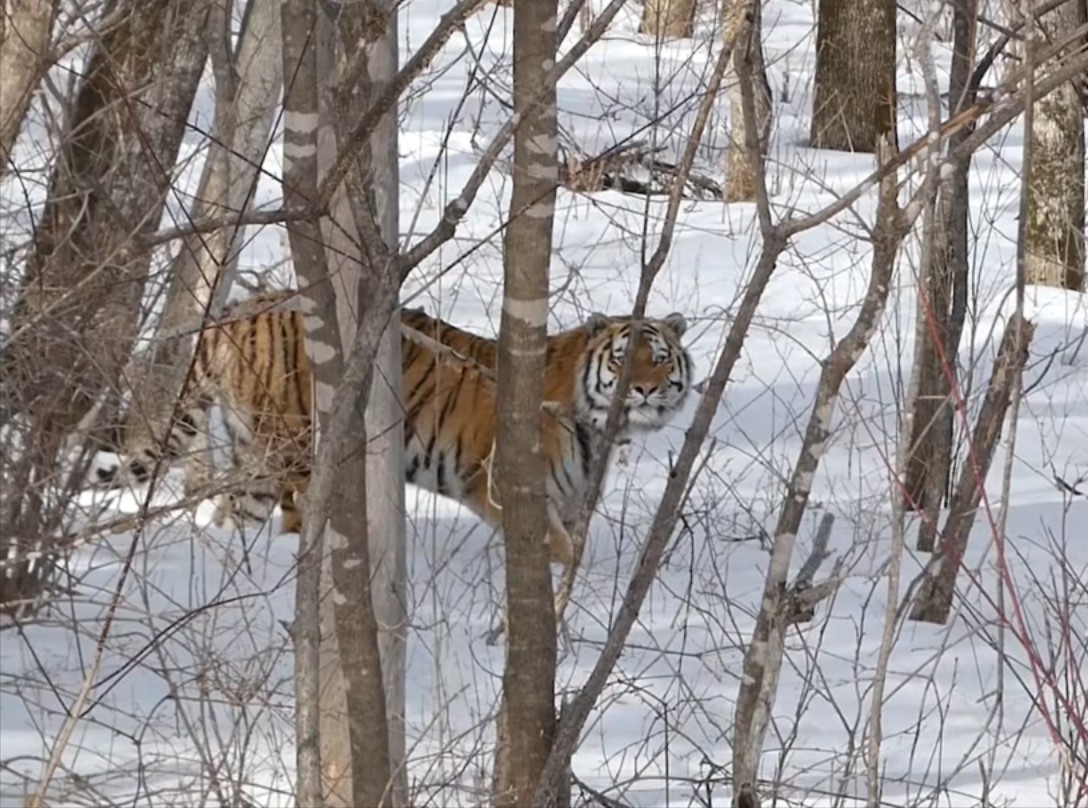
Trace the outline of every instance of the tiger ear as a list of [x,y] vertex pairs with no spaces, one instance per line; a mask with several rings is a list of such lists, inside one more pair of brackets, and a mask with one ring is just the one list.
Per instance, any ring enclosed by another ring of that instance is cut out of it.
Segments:
[[602,330],[610,325],[612,321],[606,314],[599,312],[595,312],[588,317],[583,326],[590,336],[594,336]]
[[665,317],[662,322],[670,328],[678,338],[686,332],[688,326],[685,316],[678,312],[673,312]]

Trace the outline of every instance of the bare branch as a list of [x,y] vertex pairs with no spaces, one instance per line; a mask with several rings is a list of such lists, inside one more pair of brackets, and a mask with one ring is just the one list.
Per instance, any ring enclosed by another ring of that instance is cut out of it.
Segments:
[[1020,316],[1014,315],[1007,323],[987,392],[972,435],[970,458],[963,466],[950,507],[949,515],[941,535],[938,551],[939,565],[935,574],[928,574],[917,592],[910,619],[941,624],[946,622],[953,604],[956,579],[966,547],[967,539],[975,520],[985,481],[1001,431],[1013,387],[1019,382],[1035,327]]
[[453,34],[463,29],[465,21],[488,0],[460,0],[457,4],[443,15],[422,45],[408,60],[378,98],[371,100],[362,116],[352,128],[342,136],[339,146],[339,155],[323,179],[317,194],[313,199],[316,207],[325,209],[350,169],[352,159],[362,144],[373,132],[387,112],[395,106],[404,91],[428,66],[445,45]]
[[[519,119],[513,116],[503,126],[488,145],[479,159],[472,173],[456,198],[446,205],[438,225],[415,245],[401,254],[399,261],[401,277],[405,278],[417,266],[453,236],[499,156],[510,142],[519,123]],[[557,63],[555,73],[557,82],[605,32],[609,24],[624,6],[628,0],[613,0],[595,19],[591,26]]]

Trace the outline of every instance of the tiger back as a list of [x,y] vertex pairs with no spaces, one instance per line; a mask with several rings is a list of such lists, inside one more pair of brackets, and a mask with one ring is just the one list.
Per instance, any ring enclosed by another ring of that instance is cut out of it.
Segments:
[[[219,401],[231,442],[232,484],[217,505],[215,523],[268,519],[277,502],[282,506],[284,533],[301,530],[300,498],[308,482],[311,453],[312,381],[302,314],[292,308],[291,291],[250,299],[233,307],[202,335],[195,358],[193,382],[181,414],[162,442],[147,442],[130,452],[124,468],[99,472],[100,484],[114,484],[123,476],[146,483],[154,466],[184,456],[208,431],[208,413],[213,402]],[[497,426],[495,367],[497,360],[497,342],[463,330],[419,310],[404,309],[401,316],[406,481],[459,501],[497,528],[502,524],[491,467]],[[632,332],[629,318],[594,315],[583,325],[548,337],[542,441],[547,469],[549,540],[553,560],[565,561],[571,551],[567,528],[580,507],[591,458],[602,449],[598,438]],[[687,325],[676,313],[662,320],[643,320],[631,388],[623,410],[624,431],[658,428],[678,409],[691,386],[691,360],[679,340]]]
[[[635,323],[630,317],[593,314],[583,324],[548,336],[543,398],[602,428],[632,341]],[[688,326],[682,314],[673,313],[663,318],[645,318],[639,321],[638,339],[634,343],[635,359],[621,420],[623,438],[640,431],[654,431],[665,425],[684,404],[693,386],[693,362],[681,339]],[[458,354],[494,371],[497,366],[497,341],[465,331],[420,310],[403,310],[402,324],[450,348]]]

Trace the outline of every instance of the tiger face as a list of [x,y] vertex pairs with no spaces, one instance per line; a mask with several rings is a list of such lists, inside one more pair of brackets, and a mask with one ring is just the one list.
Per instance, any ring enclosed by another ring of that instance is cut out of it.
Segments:
[[[660,319],[645,319],[634,345],[635,357],[630,386],[624,403],[622,426],[623,432],[656,430],[664,426],[683,404],[692,386],[692,359],[680,341],[687,328],[686,319],[677,312]],[[632,348],[633,329],[631,319],[595,314],[585,324],[589,335],[576,389],[576,405],[580,414],[599,428],[603,426],[628,353]]]

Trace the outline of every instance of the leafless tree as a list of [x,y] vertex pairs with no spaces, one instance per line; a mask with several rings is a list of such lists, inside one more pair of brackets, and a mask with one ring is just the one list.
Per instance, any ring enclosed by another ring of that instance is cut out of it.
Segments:
[[[390,805],[404,797],[393,781],[399,765],[390,754],[403,754],[403,740],[391,737],[384,679],[403,675],[396,665],[401,624],[397,603],[382,616],[392,620],[393,641],[384,643],[388,656],[382,659],[376,603],[397,598],[395,575],[403,571],[403,504],[393,484],[377,485],[372,495],[369,481],[389,478],[403,488],[403,460],[388,447],[373,459],[368,458],[367,430],[375,413],[386,425],[400,383],[397,353],[377,353],[396,301],[401,279],[395,258],[397,187],[395,167],[395,124],[382,119],[351,161],[344,185],[333,190],[330,216],[311,222],[301,221],[289,230],[294,261],[305,290],[302,298],[315,377],[317,450],[310,494],[306,501],[299,589],[296,610],[297,696],[299,703],[299,800],[306,805]],[[296,77],[287,94],[285,201],[303,210],[318,196],[319,172],[334,166],[347,146],[351,122],[373,107],[388,88],[396,61],[393,9],[359,5],[345,10],[333,22],[305,1],[284,6],[284,71]],[[391,706],[403,716],[403,691],[394,685]],[[389,442],[400,443],[399,420],[392,420]],[[357,402],[368,402],[372,388],[378,393],[365,417]],[[372,558],[379,569],[378,579],[371,576]]]
[[[906,507],[925,513],[919,527],[918,548],[928,552],[933,550],[938,525],[937,512],[950,494],[949,485],[953,455],[953,410],[951,404],[951,386],[959,380],[957,356],[966,316],[969,284],[968,216],[970,205],[967,182],[971,155],[952,160],[942,180],[935,212],[922,237],[935,245],[921,269],[910,399],[907,404],[912,446],[904,480]],[[1046,18],[1076,4],[1056,0],[1033,8],[1031,18],[1021,16],[979,57],[973,51],[977,44],[978,14],[977,3],[953,3],[953,46],[949,90],[951,116],[962,114],[978,101],[980,89],[998,59],[1031,28],[1031,20]],[[949,137],[950,153],[975,130],[973,122]],[[1076,181],[1061,186],[1068,194],[1076,194]],[[1057,97],[1040,106],[1046,111],[1059,102]],[[1072,81],[1065,88],[1066,95],[1078,93]],[[1053,48],[1047,58],[1054,58],[1062,49]],[[1076,50],[1071,42],[1065,52],[1071,56]],[[1050,37],[1048,43],[1061,46],[1061,40]],[[1076,227],[1069,234],[1075,239]],[[1076,135],[1070,144],[1075,149]]]
[[912,619],[942,624],[948,619],[954,600],[956,578],[963,559],[968,537],[978,511],[986,476],[989,470],[1013,392],[1019,386],[1034,328],[1030,322],[1018,315],[1008,321],[991,376],[989,386],[972,435],[969,458],[963,465],[950,505],[950,510],[938,544],[938,563],[929,573],[919,588],[911,615]]
[[[967,455],[949,504],[950,510],[939,536],[938,555],[926,569],[911,610],[911,619],[937,623],[946,622],[953,607],[956,582],[965,553],[969,534],[975,522],[983,496],[985,483],[1010,405],[1015,416],[1021,390],[1022,377],[1035,327],[1024,315],[1024,289],[1028,275],[1030,218],[1034,141],[1028,138],[1024,152],[1025,173],[1022,179],[1015,285],[1016,309],[1008,321],[996,355],[987,390],[967,447]],[[1032,130],[1037,106],[1033,87],[1029,82],[1026,89],[1025,129]],[[1025,72],[1031,77],[1036,64],[1036,49],[1029,43],[1025,50]],[[1015,422],[1010,431],[1015,435]]]
[[548,524],[541,433],[552,234],[558,169],[555,67],[558,6],[554,0],[515,5],[513,57],[514,110],[522,121],[514,138],[513,191],[504,247],[504,295],[498,352],[497,431],[494,469],[501,498],[506,571],[508,636],[495,771],[495,805],[530,806],[551,747],[555,724],[556,630],[548,552],[544,539]]
[[665,39],[673,39],[690,38],[692,35],[697,4],[696,0],[646,0],[643,5],[640,29],[640,33]]
[[65,508],[48,502],[62,444],[120,378],[135,338],[141,299],[148,277],[150,257],[138,238],[156,228],[169,185],[169,168],[175,164],[185,124],[207,54],[208,2],[179,4],[172,0],[138,3],[116,0],[107,4],[102,13],[115,21],[98,37],[76,94],[52,174],[45,208],[35,230],[34,245],[12,320],[12,333],[5,346],[3,374],[13,393],[13,413],[24,425],[26,438],[17,455],[8,455],[0,533],[6,539],[34,542],[55,532],[66,516]]
[[810,135],[813,147],[858,152],[875,152],[884,135],[889,131],[895,132],[896,86],[896,6],[894,0],[819,0],[817,33],[817,56],[813,108]]
[[[816,473],[831,436],[831,423],[842,384],[867,347],[884,312],[890,293],[899,246],[911,223],[898,204],[896,175],[890,172],[881,179],[876,219],[872,232],[873,248],[868,289],[854,324],[822,363],[823,368],[799,455],[793,470],[775,531],[762,600],[753,635],[745,655],[744,670],[734,719],[733,774],[737,786],[757,784],[764,737],[770,720],[784,648],[787,582],[788,569]],[[893,128],[885,127],[877,154],[885,164],[894,153]],[[739,805],[739,793],[733,804]]]
[[[1085,102],[1074,79],[1037,103],[1029,136],[1032,164],[1028,211],[1030,225],[1027,231],[1027,277],[1029,282],[1080,290],[1084,288],[1085,270],[1085,143],[1084,126]],[[1032,31],[1032,36],[1060,48],[1055,59],[1069,58],[1085,48],[1087,12],[1083,2],[1070,0],[1041,15]]]

